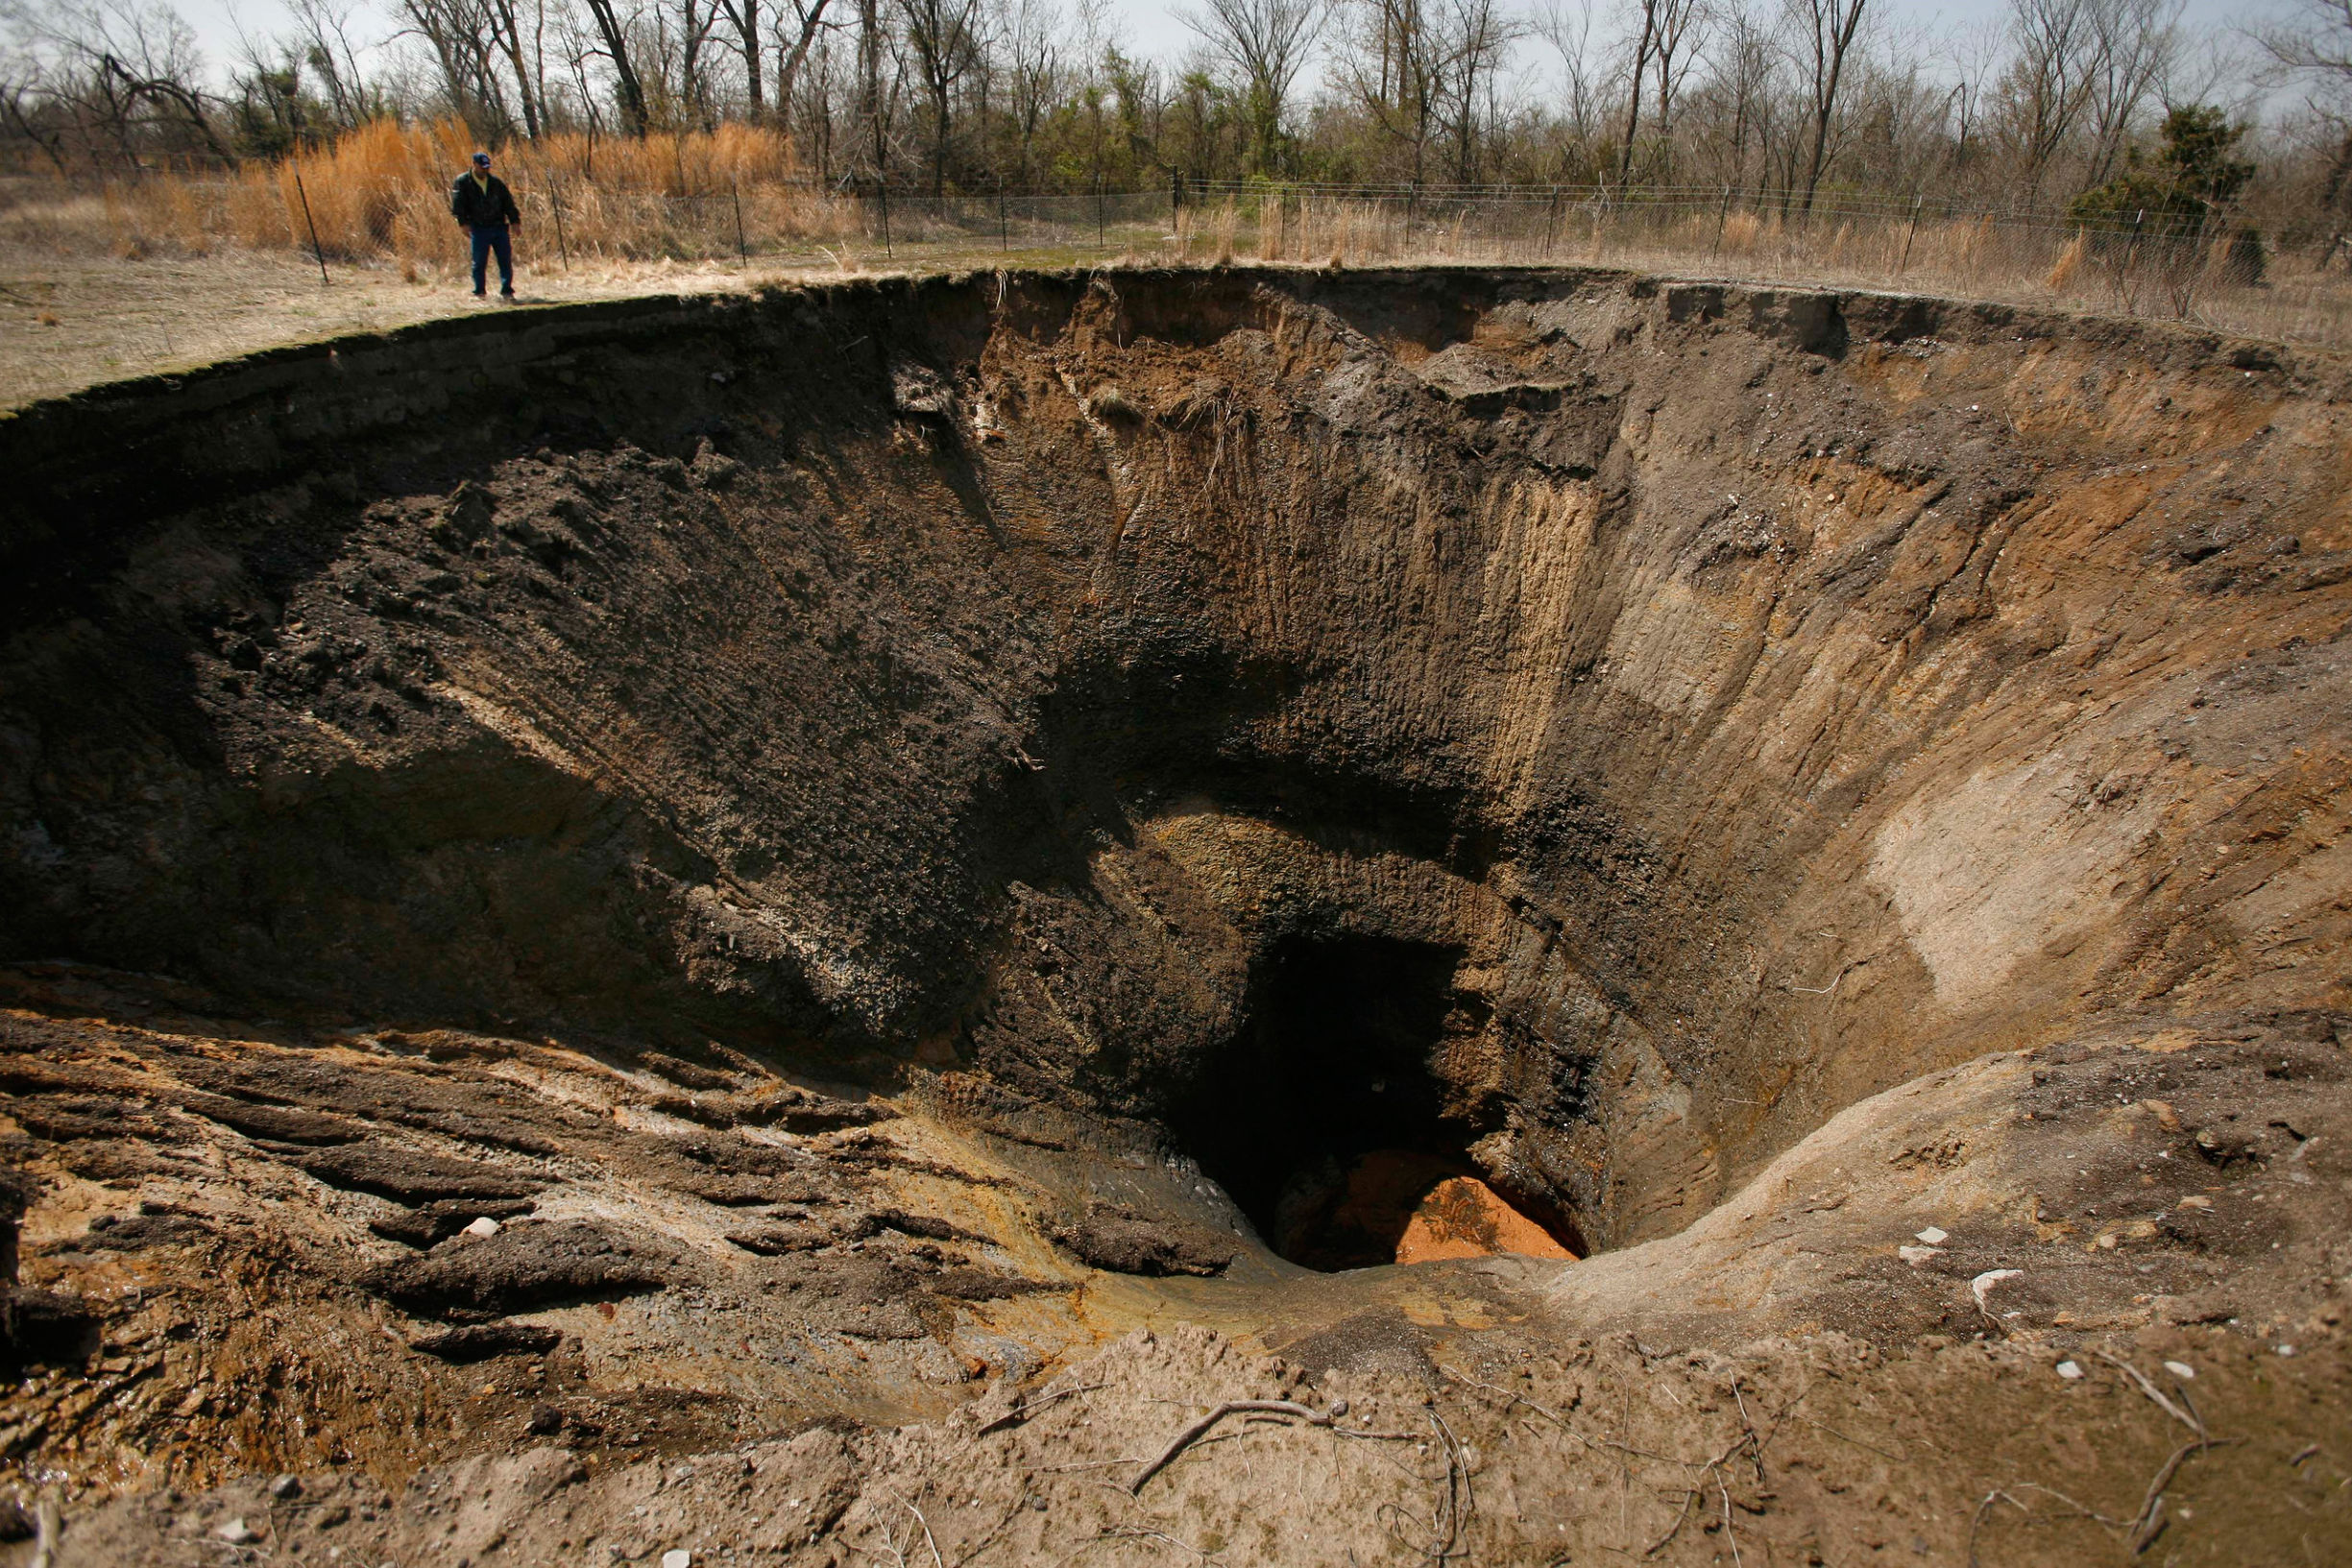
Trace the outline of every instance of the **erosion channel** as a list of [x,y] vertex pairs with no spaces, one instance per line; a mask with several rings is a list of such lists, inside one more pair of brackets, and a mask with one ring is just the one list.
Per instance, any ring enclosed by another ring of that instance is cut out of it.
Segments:
[[896,280],[519,312],[285,351],[32,406],[0,425],[0,1152],[10,1168],[1,1532],[22,1562],[791,1563],[2327,1562],[2352,1554],[2352,1393],[2340,1319],[2352,1296],[2352,432],[2345,365],[2190,332],[1907,298],[1698,285],[1602,272],[1224,270]]

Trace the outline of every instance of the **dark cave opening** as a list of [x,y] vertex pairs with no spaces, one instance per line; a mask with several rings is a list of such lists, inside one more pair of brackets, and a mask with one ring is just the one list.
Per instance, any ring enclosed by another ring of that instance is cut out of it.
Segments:
[[1370,935],[1284,939],[1263,957],[1254,975],[1245,1021],[1221,1060],[1202,1078],[1176,1127],[1206,1172],[1221,1184],[1276,1254],[1323,1272],[1410,1260],[1402,1249],[1424,1246],[1433,1199],[1492,1211],[1467,1216],[1493,1251],[1527,1249],[1493,1245],[1496,1214],[1510,1233],[1566,1249],[1556,1234],[1486,1188],[1467,1150],[1498,1123],[1499,1108],[1468,1098],[1444,1071],[1450,1046],[1475,1038],[1486,1023],[1484,1001],[1453,985],[1463,953],[1456,948]]

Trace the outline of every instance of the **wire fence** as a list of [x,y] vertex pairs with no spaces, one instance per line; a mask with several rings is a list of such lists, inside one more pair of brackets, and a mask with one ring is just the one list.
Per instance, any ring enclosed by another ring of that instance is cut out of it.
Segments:
[[[845,272],[884,266],[1072,265],[1119,260],[1193,265],[1238,261],[1344,266],[1418,264],[1593,265],[1737,281],[1886,289],[2146,318],[2181,320],[2249,337],[2352,348],[2352,253],[2341,235],[2288,251],[2268,250],[2224,214],[2206,220],[2144,211],[2079,223],[2058,209],[1969,207],[1933,198],[1826,193],[1807,205],[1799,192],[1679,187],[1238,186],[1176,182],[1152,191],[934,196],[778,180],[667,188],[596,180],[550,167],[516,183],[539,262],[561,268],[621,259],[830,266]],[[303,189],[290,179],[269,182],[191,181],[104,194],[118,253],[148,243],[187,247],[222,241],[315,253],[327,264],[398,258],[404,265],[448,266],[455,249],[440,189],[413,181],[376,189]],[[39,229],[37,204],[0,208],[0,240]]]

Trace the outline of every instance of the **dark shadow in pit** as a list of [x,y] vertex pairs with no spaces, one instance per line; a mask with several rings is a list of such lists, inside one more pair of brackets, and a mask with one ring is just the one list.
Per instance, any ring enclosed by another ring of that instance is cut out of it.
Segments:
[[1327,1271],[1391,1264],[1419,1200],[1447,1178],[1478,1174],[1466,1150],[1499,1122],[1500,1108],[1468,1101],[1439,1074],[1447,1042],[1475,1035],[1485,1024],[1483,1001],[1457,992],[1452,981],[1463,955],[1458,948],[1370,936],[1284,939],[1262,958],[1253,976],[1245,1024],[1171,1122],[1187,1148],[1228,1194],[1274,1252],[1306,1267]]

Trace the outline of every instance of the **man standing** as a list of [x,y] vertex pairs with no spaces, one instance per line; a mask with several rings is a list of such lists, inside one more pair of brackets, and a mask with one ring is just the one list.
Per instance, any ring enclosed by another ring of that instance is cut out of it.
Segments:
[[491,155],[478,151],[473,155],[471,171],[458,177],[450,193],[450,209],[460,226],[471,231],[473,294],[477,299],[485,297],[487,263],[492,253],[497,257],[502,299],[514,299],[512,247],[508,229],[520,223],[520,211],[507,185],[491,172]]

